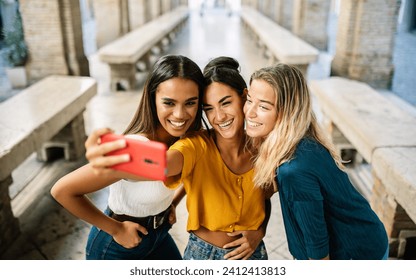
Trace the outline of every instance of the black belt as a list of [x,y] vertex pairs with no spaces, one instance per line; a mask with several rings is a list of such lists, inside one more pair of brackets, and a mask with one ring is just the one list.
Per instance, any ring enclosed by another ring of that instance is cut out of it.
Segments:
[[156,229],[160,227],[162,225],[169,220],[169,215],[171,211],[171,206],[170,205],[167,209],[158,214],[153,216],[141,217],[135,217],[127,215],[121,214],[115,214],[110,208],[110,212],[109,216],[114,219],[121,222],[125,221],[129,221],[137,223],[143,226],[147,229]]

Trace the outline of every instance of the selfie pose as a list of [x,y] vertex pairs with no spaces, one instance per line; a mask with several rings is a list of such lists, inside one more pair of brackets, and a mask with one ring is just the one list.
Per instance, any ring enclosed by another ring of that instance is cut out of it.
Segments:
[[[231,57],[217,57],[209,62],[204,70],[206,87],[203,98],[203,108],[212,129],[189,133],[184,137],[173,144],[167,153],[168,168],[167,173],[168,179],[165,183],[167,187],[175,189],[183,185],[187,197],[186,202],[188,213],[187,230],[190,234],[187,246],[184,253],[184,259],[255,259],[259,260],[268,258],[266,249],[263,241],[270,212],[270,201],[267,194],[261,189],[254,186],[253,181],[253,167],[252,162],[253,152],[249,145],[244,129],[244,121],[243,106],[247,91],[247,85],[239,71],[239,63]],[[113,164],[123,162],[122,157],[106,156],[108,149],[104,149],[105,145],[99,145],[88,157],[97,173],[109,172]]]
[[[128,180],[128,173],[117,173],[108,172],[96,173],[89,163],[60,179],[51,189],[52,196],[64,207],[76,216],[93,225],[90,232],[86,248],[86,259],[157,259],[162,260],[181,259],[181,255],[174,241],[168,232],[175,220],[175,206],[174,191],[166,188],[162,181],[134,181]],[[197,131],[201,129],[202,97],[204,86],[204,77],[198,65],[186,57],[178,55],[167,55],[160,58],[155,64],[145,84],[143,95],[135,115],[124,134],[162,142],[169,146],[189,131]],[[108,207],[103,214],[88,198],[86,194],[94,192],[110,185]],[[87,152],[93,153],[100,135],[112,132],[108,129],[101,129],[94,132],[86,141]],[[107,145],[119,147],[125,145],[125,140],[118,140]]]
[[388,258],[388,239],[384,226],[366,200],[353,186],[344,170],[340,157],[319,127],[312,109],[311,99],[306,80],[296,67],[283,64],[264,68],[253,73],[250,79],[250,88],[244,108],[247,134],[252,138],[252,145],[258,149],[254,167],[255,171],[254,181],[257,186],[278,189],[289,249],[294,258],[299,260],[316,259],[354,259],[359,260],[370,259],[379,260]]

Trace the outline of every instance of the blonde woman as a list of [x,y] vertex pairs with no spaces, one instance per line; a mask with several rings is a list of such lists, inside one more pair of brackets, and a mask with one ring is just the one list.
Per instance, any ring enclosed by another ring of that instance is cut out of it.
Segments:
[[253,73],[250,79],[250,88],[244,108],[247,134],[252,137],[253,145],[259,149],[254,168],[255,170],[254,183],[265,188],[273,187],[278,188],[285,228],[290,252],[295,259],[388,259],[388,238],[383,225],[366,200],[353,186],[343,168],[340,157],[320,129],[312,109],[309,90],[302,74],[296,67],[282,64],[271,67],[263,68]]

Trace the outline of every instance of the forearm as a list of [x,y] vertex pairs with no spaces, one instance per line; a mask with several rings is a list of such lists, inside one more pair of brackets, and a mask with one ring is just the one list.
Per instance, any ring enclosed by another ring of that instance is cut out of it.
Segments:
[[89,165],[86,165],[68,174],[56,182],[51,190],[51,194],[55,199],[59,203],[72,214],[81,219],[111,234],[113,233],[118,225],[118,222],[106,216],[89,200],[86,194],[97,191],[119,180],[108,176],[96,176]]
[[185,197],[186,193],[186,192],[183,186],[181,186],[176,189],[172,203],[176,208],[184,197]]
[[80,219],[90,224],[95,226],[100,229],[113,236],[119,229],[121,223],[107,216],[90,201],[89,198],[84,195],[80,196],[74,197],[68,197],[60,199],[59,198],[55,199],[69,212]]

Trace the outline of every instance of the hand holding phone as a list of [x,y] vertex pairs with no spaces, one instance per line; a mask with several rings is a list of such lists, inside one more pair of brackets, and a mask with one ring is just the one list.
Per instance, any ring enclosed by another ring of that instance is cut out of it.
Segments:
[[160,142],[149,140],[143,136],[135,135],[119,135],[110,133],[101,136],[101,143],[124,139],[126,142],[126,147],[106,154],[107,155],[111,155],[130,154],[130,162],[121,163],[111,166],[113,169],[134,174],[138,176],[147,178],[149,179],[165,181],[166,180],[167,166],[166,156],[167,148],[166,144]]

